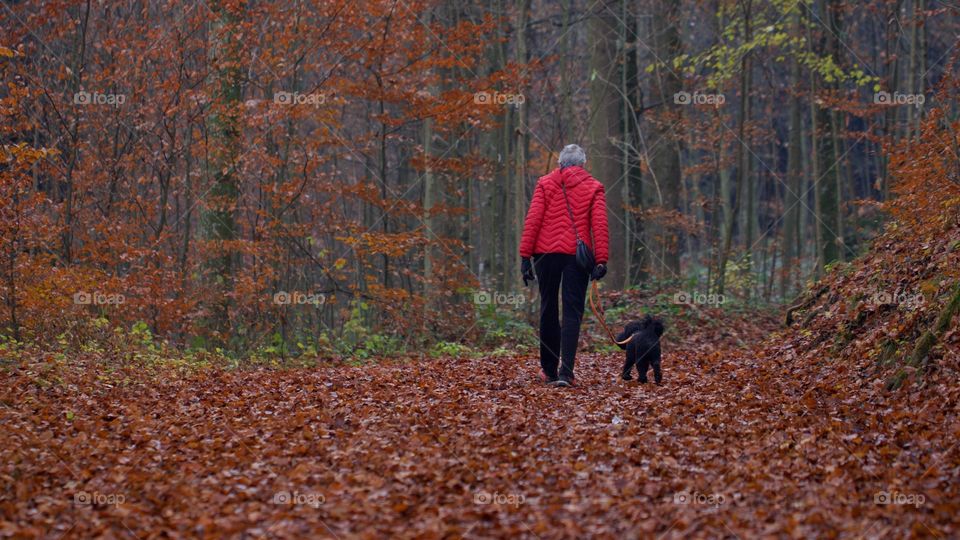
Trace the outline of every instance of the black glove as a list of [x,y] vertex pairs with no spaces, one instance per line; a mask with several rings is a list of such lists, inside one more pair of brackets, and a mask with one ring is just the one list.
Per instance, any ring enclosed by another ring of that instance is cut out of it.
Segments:
[[597,264],[594,268],[591,276],[594,281],[599,280],[603,278],[607,272],[606,264]]
[[521,264],[521,272],[524,283],[524,286],[527,286],[529,281],[535,281],[536,279],[531,261],[529,258],[523,258]]

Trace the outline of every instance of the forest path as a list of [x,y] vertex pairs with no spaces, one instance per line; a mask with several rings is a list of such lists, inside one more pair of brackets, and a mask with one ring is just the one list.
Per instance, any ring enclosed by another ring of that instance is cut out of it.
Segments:
[[[284,370],[216,371],[138,382],[108,374],[83,382],[40,384],[42,374],[21,370],[4,375],[0,423],[4,429],[0,461],[2,486],[0,533],[54,537],[87,537],[105,532],[117,537],[192,536],[355,537],[691,537],[812,536],[837,530],[853,537],[949,536],[957,517],[936,499],[940,473],[937,460],[952,449],[914,448],[902,433],[903,415],[878,420],[878,410],[828,394],[775,361],[752,360],[737,352],[676,350],[665,348],[663,386],[619,381],[620,355],[586,353],[578,359],[576,388],[550,388],[536,380],[537,360],[527,357],[451,358],[374,366]],[[883,491],[905,504],[876,504]],[[908,497],[922,493],[920,504]]]

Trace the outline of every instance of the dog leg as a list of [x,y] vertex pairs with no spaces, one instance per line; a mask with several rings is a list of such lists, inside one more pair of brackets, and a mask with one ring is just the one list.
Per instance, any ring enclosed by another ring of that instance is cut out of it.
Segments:
[[648,367],[648,359],[644,356],[638,360],[637,364],[639,375],[639,381],[642,383],[647,383],[648,381],[647,375]]
[[654,377],[656,384],[660,385],[662,382],[662,378],[661,365],[659,360],[656,360],[653,364]]
[[633,355],[634,351],[629,347],[626,353],[626,359],[622,369],[621,378],[628,381],[632,380],[631,371],[634,364]]
[[622,369],[621,378],[628,381],[632,380],[631,371],[637,361],[637,352],[638,354],[636,343],[632,342],[627,344],[626,349],[626,358]]

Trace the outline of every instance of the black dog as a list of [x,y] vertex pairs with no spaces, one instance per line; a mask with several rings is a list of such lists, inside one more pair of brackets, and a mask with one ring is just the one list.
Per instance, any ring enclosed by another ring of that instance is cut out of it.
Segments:
[[660,384],[662,380],[660,338],[664,332],[664,323],[658,318],[653,317],[648,314],[641,320],[628,323],[621,334],[616,337],[618,342],[623,341],[633,336],[627,344],[618,346],[626,350],[626,358],[621,375],[624,380],[631,380],[631,369],[636,365],[641,383],[647,383],[647,373],[649,366],[653,367],[655,383]]

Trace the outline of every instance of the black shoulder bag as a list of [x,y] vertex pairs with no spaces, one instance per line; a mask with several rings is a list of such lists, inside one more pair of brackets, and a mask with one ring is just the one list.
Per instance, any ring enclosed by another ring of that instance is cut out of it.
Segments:
[[580,237],[575,223],[575,219],[565,189],[565,182],[561,181],[561,185],[565,202],[572,224],[576,239],[576,262],[586,273],[591,274],[596,264],[594,254],[591,249]]

